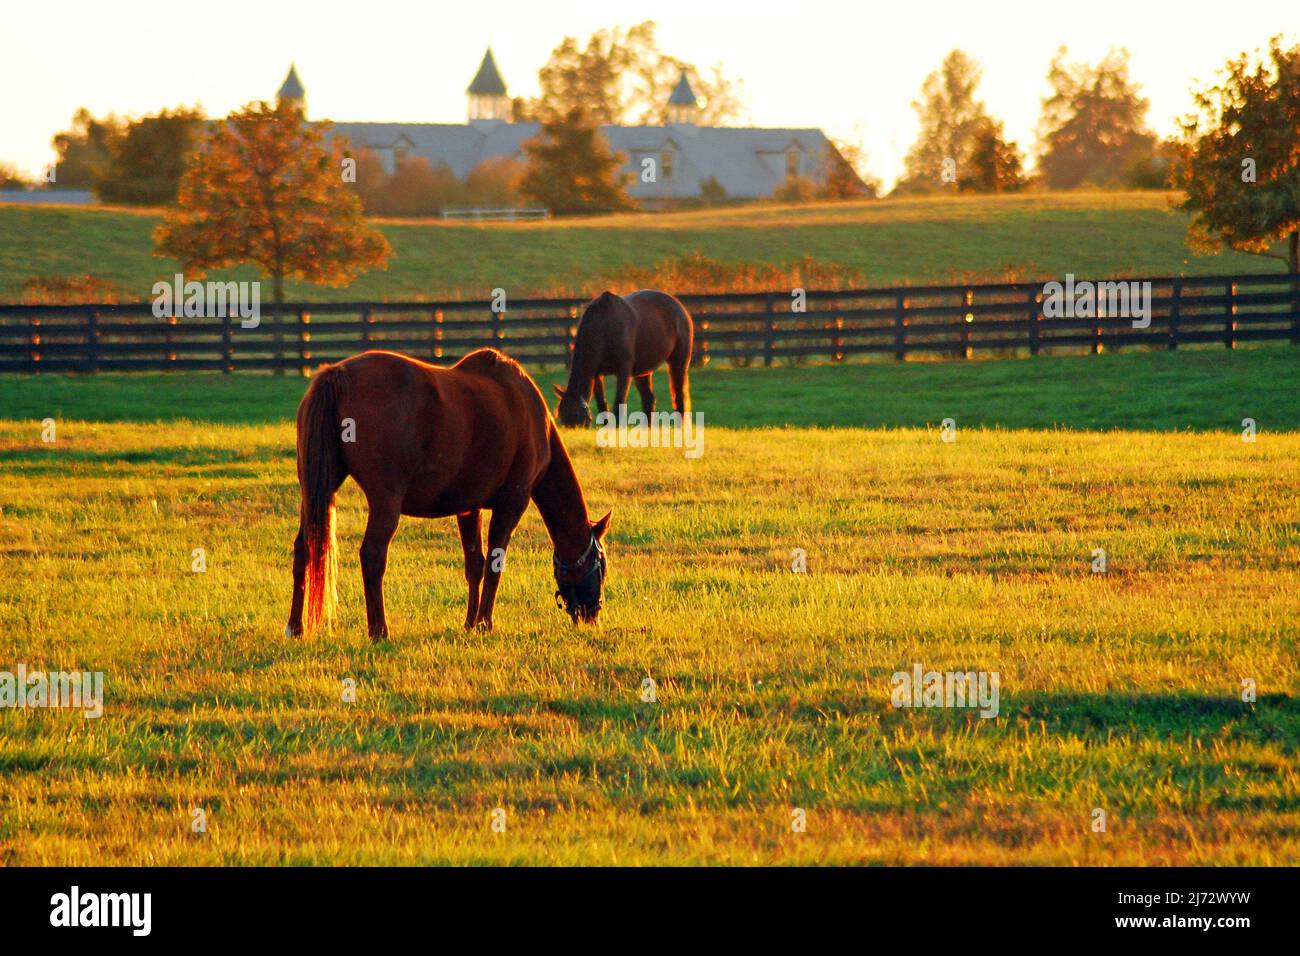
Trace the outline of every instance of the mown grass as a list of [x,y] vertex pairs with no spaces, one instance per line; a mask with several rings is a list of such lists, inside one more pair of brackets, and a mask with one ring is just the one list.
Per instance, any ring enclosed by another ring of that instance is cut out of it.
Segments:
[[[500,286],[513,296],[562,290],[594,295],[593,284],[615,282],[620,274],[697,251],[723,262],[789,265],[807,258],[857,272],[870,285],[884,285],[998,277],[1010,272],[1030,278],[1065,275],[1170,275],[1277,271],[1275,262],[1239,253],[1193,258],[1185,244],[1186,216],[1172,210],[1168,193],[1070,192],[1019,196],[923,198],[800,206],[765,206],[515,224],[479,224],[389,221],[379,224],[395,250],[387,271],[364,274],[348,287],[334,288],[288,283],[286,295],[295,300],[399,300],[485,294]],[[90,273],[118,284],[130,298],[147,299],[154,281],[172,278],[178,263],[152,255],[153,212],[0,205],[0,301],[16,299],[26,278]],[[218,278],[255,279],[251,268],[219,273]]]
[[[98,721],[64,711],[0,711],[0,863],[841,863],[1294,864],[1300,861],[1300,657],[1300,453],[1290,351],[1260,349],[1197,366],[1194,354],[965,365],[719,371],[700,374],[696,397],[706,416],[706,454],[693,462],[674,450],[597,449],[590,431],[566,434],[593,511],[614,508],[608,602],[600,628],[574,629],[553,605],[546,534],[531,510],[513,544],[493,634],[464,634],[460,553],[452,521],[404,521],[386,578],[392,642],[366,641],[357,557],[365,503],[350,483],[340,497],[341,618],[333,631],[306,642],[282,638],[296,505],[290,412],[303,381],[268,378],[101,380],[8,379],[0,400],[0,665],[106,671],[108,700]],[[1001,714],[890,707],[890,674],[919,661],[928,668],[998,671]],[[766,427],[769,414],[858,407],[869,422],[881,403],[912,426],[952,414],[937,407],[964,393],[999,428],[960,427],[954,444],[921,427]],[[1045,396],[1067,401],[1069,377],[1095,398],[1036,411],[1025,395],[995,401],[1004,366],[1046,376]],[[1245,382],[1280,424],[1242,443],[1232,388]],[[44,444],[28,390],[64,401],[56,443]],[[1134,386],[1129,418],[1120,393],[1136,368],[1163,377],[1158,401]],[[805,404],[788,391],[817,374],[825,393]],[[966,379],[932,396],[937,369]],[[208,809],[208,833],[190,832],[194,807]],[[793,548],[807,551],[808,574],[791,573]],[[853,376],[892,375],[875,394]],[[191,573],[192,549],[206,549],[207,572]],[[1090,571],[1096,547],[1107,550],[1107,574]],[[1242,679],[1257,681],[1258,701],[1241,701]],[[231,393],[241,386],[248,400],[241,425]],[[791,831],[793,809],[807,811],[807,832]],[[640,700],[645,677],[657,682],[657,702]],[[1091,831],[1094,808],[1107,811],[1106,833]],[[506,832],[492,832],[493,809],[506,810]],[[341,700],[347,677],[357,681],[357,702]]]

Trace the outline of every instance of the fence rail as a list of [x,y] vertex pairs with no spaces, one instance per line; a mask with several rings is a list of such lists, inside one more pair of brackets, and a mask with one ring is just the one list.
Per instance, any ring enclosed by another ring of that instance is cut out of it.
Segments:
[[[1131,346],[1175,349],[1181,345],[1212,343],[1234,349],[1239,343],[1284,340],[1300,345],[1300,275],[1240,275],[1113,280],[1150,284],[1150,325],[1136,328],[1132,317],[1104,313],[1063,317],[1045,315],[1043,283],[1009,283],[846,290],[808,290],[782,291],[681,296],[696,320],[695,363],[724,359],[741,364],[875,355],[903,360],[918,353],[971,358],[977,351],[1016,352],[1100,351]],[[131,370],[266,370],[307,372],[319,362],[336,360],[369,348],[384,348],[431,360],[451,361],[474,349],[491,345],[531,364],[567,364],[584,298],[507,299],[505,312],[494,312],[491,301],[317,303],[285,304],[276,314],[267,306],[256,328],[242,328],[238,315],[155,317],[152,304],[0,305],[0,372]]]

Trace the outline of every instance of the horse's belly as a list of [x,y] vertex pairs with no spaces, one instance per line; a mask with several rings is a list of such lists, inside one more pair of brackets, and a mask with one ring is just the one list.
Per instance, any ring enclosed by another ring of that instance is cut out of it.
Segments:
[[483,504],[477,495],[462,491],[449,491],[439,494],[434,494],[412,488],[403,499],[401,513],[406,516],[426,518],[437,518],[453,516],[477,509]]

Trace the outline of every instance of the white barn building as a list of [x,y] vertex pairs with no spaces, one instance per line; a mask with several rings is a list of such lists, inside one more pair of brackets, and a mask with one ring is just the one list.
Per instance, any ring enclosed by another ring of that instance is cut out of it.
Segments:
[[[819,185],[824,180],[828,154],[835,148],[820,130],[706,126],[698,124],[699,103],[684,72],[668,101],[671,122],[662,126],[601,126],[601,130],[613,150],[627,156],[623,171],[631,175],[628,194],[649,206],[698,197],[704,184],[715,180],[732,200],[767,198],[790,177],[803,177]],[[464,123],[400,123],[334,122],[334,128],[356,148],[366,148],[380,156],[390,172],[406,157],[421,156],[435,166],[444,163],[461,179],[483,161],[503,155],[524,160],[523,144],[538,135],[539,123],[512,121],[512,103],[490,48],[468,89],[468,120]],[[305,90],[293,66],[278,95],[305,105]],[[653,182],[643,182],[644,160],[654,159],[655,175]]]

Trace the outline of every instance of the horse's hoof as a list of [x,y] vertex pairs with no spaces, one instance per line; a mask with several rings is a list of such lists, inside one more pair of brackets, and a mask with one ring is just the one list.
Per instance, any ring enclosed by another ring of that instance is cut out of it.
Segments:
[[290,625],[286,624],[284,631],[284,636],[290,639],[301,636],[301,631],[295,632]]

